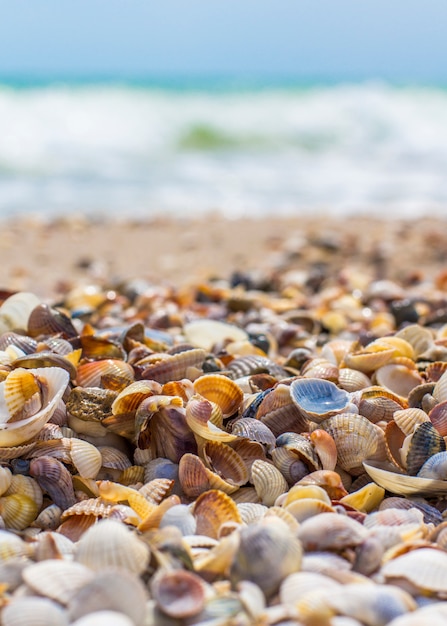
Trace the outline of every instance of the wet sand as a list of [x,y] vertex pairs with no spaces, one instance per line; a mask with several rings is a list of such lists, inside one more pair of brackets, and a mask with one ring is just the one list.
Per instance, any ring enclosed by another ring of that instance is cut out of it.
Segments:
[[324,267],[326,273],[335,274],[346,268],[358,269],[376,278],[391,278],[405,285],[414,285],[424,281],[434,281],[443,290],[447,268],[447,220],[429,219],[386,221],[362,218],[275,218],[227,220],[216,214],[191,220],[157,218],[153,220],[128,222],[92,220],[79,216],[49,222],[29,217],[1,223],[0,235],[1,289],[29,290],[44,298],[55,299],[77,284],[99,283],[103,285],[135,278],[176,286],[182,286],[213,278],[229,278],[235,271],[255,276]]

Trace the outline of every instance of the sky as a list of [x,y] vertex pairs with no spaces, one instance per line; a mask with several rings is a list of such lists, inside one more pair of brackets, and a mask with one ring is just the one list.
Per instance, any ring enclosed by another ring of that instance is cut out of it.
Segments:
[[163,0],[159,2],[148,0],[15,0],[0,0],[0,75],[71,76],[169,76],[218,75],[345,79],[377,78],[415,82],[447,82],[447,38],[444,33],[447,22],[447,0]]

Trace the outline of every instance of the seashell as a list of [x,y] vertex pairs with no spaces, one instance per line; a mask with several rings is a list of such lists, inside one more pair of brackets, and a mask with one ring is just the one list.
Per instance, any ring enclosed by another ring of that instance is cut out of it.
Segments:
[[234,421],[232,428],[232,433],[238,437],[243,437],[262,444],[266,447],[269,452],[276,446],[276,438],[272,431],[262,421],[250,418],[242,418]]
[[202,451],[202,456],[205,463],[212,471],[229,483],[233,485],[240,486],[246,484],[249,478],[249,474],[246,466],[240,455],[233,449],[227,445],[220,442],[209,441],[204,444]]
[[121,612],[115,611],[101,610],[103,611],[96,611],[93,613],[82,617],[76,621],[72,622],[72,626],[134,626],[134,622],[127,616]]
[[338,366],[327,360],[322,357],[314,357],[304,364],[301,370],[301,375],[308,378],[318,378],[328,380],[335,383],[338,382],[339,374],[339,370]]
[[271,517],[260,523],[254,523],[240,530],[240,544],[231,567],[230,577],[233,585],[242,580],[250,580],[259,586],[268,598],[277,592],[282,581],[289,575],[301,569],[302,549],[300,543],[294,536],[285,523],[278,518]]
[[109,446],[98,446],[98,449],[101,455],[101,462],[102,466],[110,469],[114,469],[122,471],[127,469],[131,467],[131,463],[127,455],[122,451],[116,448]]
[[430,604],[407,614],[405,614],[389,622],[390,626],[420,626],[420,624],[429,624],[432,626],[443,626],[444,622],[447,617],[447,602],[437,602],[434,604]]
[[78,589],[92,580],[95,575],[91,570],[80,563],[65,560],[53,559],[47,559],[47,560],[30,565],[24,570],[22,575],[25,582],[34,592],[63,604],[67,604]]
[[[177,464],[185,453],[197,453],[197,446],[192,431],[193,429],[188,421],[188,411],[183,408],[183,402],[180,397],[162,396],[154,396],[144,399],[138,408],[135,418],[136,443],[141,448],[150,447],[153,458],[161,457],[166,458]],[[204,430],[215,428],[211,426],[205,426]],[[197,426],[194,415],[192,421]],[[211,404],[204,400],[208,404],[211,413]],[[202,425],[198,423],[199,430]]]
[[10,560],[28,555],[29,551],[29,546],[18,536],[6,530],[0,529],[0,562],[6,562]]
[[227,369],[233,379],[237,379],[246,376],[262,373],[266,373],[274,376],[278,381],[288,377],[289,373],[272,360],[266,357],[258,355],[247,355],[232,359],[227,368]]
[[406,451],[403,455],[403,448],[405,440],[405,435],[393,419],[387,425],[385,429],[385,441],[388,460],[396,466],[400,470],[406,470]]
[[132,366],[123,360],[115,359],[104,359],[102,360],[82,363],[78,366],[76,378],[77,384],[82,387],[101,387],[102,378],[106,376],[113,376],[127,380],[128,384],[134,382],[134,370]]
[[423,383],[423,380],[417,371],[397,363],[392,363],[383,366],[376,370],[375,375],[375,380],[379,385],[403,398],[407,398],[412,389]]
[[241,518],[237,506],[231,498],[226,494],[218,490],[209,490],[199,496],[193,506],[193,514],[197,521],[197,528],[196,533],[200,535],[205,535],[214,538],[218,537],[220,527],[226,522],[232,522],[241,523]]
[[248,334],[242,329],[232,324],[210,319],[200,319],[191,321],[183,326],[183,333],[187,341],[196,346],[210,352],[215,344],[239,341],[248,341]]
[[108,517],[112,506],[110,502],[105,501],[100,498],[89,498],[75,503],[75,504],[63,511],[61,515],[61,520],[64,521],[72,516],[93,516],[100,519]]
[[69,316],[62,311],[51,307],[44,303],[39,303],[31,312],[28,319],[28,333],[33,337],[37,337],[41,335],[51,335],[58,334],[67,339],[69,338],[76,337],[78,333],[73,325]]
[[[140,380],[132,383],[125,387],[115,398],[111,407],[112,413],[116,415],[127,413],[135,412],[143,400],[150,396],[159,395],[163,392],[160,384],[154,381]],[[166,394],[169,395],[176,395],[174,394]]]
[[422,466],[417,474],[418,477],[446,481],[447,479],[447,451],[443,451],[435,454],[429,457]]
[[[310,433],[310,440],[314,447],[315,451],[321,462],[322,469],[329,470],[334,470],[337,463],[337,451],[334,439],[325,431],[321,429],[316,429]],[[318,469],[318,465],[317,467],[314,469]]]
[[[183,379],[179,381],[170,381],[164,384],[161,389],[159,393],[165,395],[180,396],[183,400],[185,404],[194,394],[194,387],[192,381],[188,379]],[[151,382],[154,384],[154,381]]]
[[243,401],[243,393],[239,386],[232,380],[224,376],[217,374],[207,374],[198,378],[194,381],[194,392],[208,400],[217,404],[222,410],[224,418],[233,415],[239,408]]
[[144,479],[144,484],[159,478],[177,481],[178,480],[179,466],[168,459],[160,458],[148,462],[145,466]]
[[272,517],[278,518],[286,524],[293,534],[295,534],[299,527],[299,523],[291,513],[283,508],[279,506],[275,506],[268,508],[263,517],[265,519]]
[[88,478],[95,479],[102,465],[102,456],[100,451],[93,445],[83,440],[76,438],[72,438],[70,441],[70,454],[72,462],[81,476],[84,478]]
[[32,525],[43,530],[55,530],[59,525],[61,520],[62,510],[61,508],[54,504],[52,504],[44,508],[39,514],[34,521]]
[[354,547],[360,544],[366,539],[368,532],[360,523],[347,516],[334,513],[328,513],[305,520],[301,525],[296,536],[301,542],[305,551],[342,550],[349,547]]
[[334,580],[323,574],[312,572],[297,572],[291,574],[284,579],[280,587],[279,593],[280,603],[294,605],[306,594],[316,589],[322,590],[327,589],[331,589],[334,593],[338,593],[341,585]]
[[285,507],[298,500],[303,499],[308,499],[319,500],[327,504],[331,505],[331,499],[325,489],[317,485],[299,485],[299,484],[292,487],[288,492],[282,504]]
[[40,300],[34,294],[27,292],[18,292],[8,297],[3,303],[0,308],[0,334],[10,330],[27,330],[29,317],[34,308],[40,304]]
[[371,386],[371,379],[362,372],[349,368],[345,367],[339,369],[338,384],[340,388],[346,391],[351,393]]
[[298,407],[303,415],[312,421],[319,423],[330,416],[341,412],[349,406],[349,397],[348,393],[338,387],[332,382],[315,378],[296,379],[290,386],[290,393],[293,401]]
[[348,494],[341,480],[340,476],[337,472],[328,470],[319,470],[309,474],[298,481],[297,485],[301,486],[316,485],[322,487],[328,494],[331,500],[337,500]]
[[407,341],[401,337],[396,335],[391,336],[387,336],[381,337],[373,342],[377,345],[382,345],[386,347],[394,347],[394,357],[400,358],[401,357],[407,358],[412,360],[416,360],[416,355],[413,346]]
[[36,502],[28,496],[21,494],[11,494],[11,495],[0,497],[0,514],[7,529],[22,530],[26,528],[34,521],[37,516],[39,508]]
[[340,502],[341,504],[350,506],[362,512],[369,513],[378,507],[382,501],[385,495],[385,490],[372,482],[370,482],[363,487],[341,498]]
[[[196,498],[201,494],[209,490],[211,486],[209,475],[204,464],[198,456],[193,454],[184,454],[180,460],[179,467],[179,479],[183,492],[190,498]],[[227,492],[231,493],[237,490],[237,487],[229,485]]]
[[24,461],[20,457],[24,456],[34,449],[36,445],[36,441],[35,440],[25,444],[16,446],[6,447],[0,447],[0,462],[5,462],[13,460]]
[[424,478],[416,476],[411,476],[398,472],[394,466],[385,462],[377,462],[369,461],[363,463],[365,470],[378,485],[389,491],[398,495],[441,495],[447,493],[447,481],[443,481]]
[[0,495],[2,495],[7,491],[11,484],[12,478],[12,474],[8,467],[0,466]]
[[372,387],[364,389],[359,392],[359,398],[353,400],[358,407],[358,412],[370,421],[374,423],[381,421],[390,421],[393,417],[395,412],[406,407],[405,400],[392,392],[378,386],[372,386]]
[[330,512],[335,513],[335,509],[329,504],[321,499],[309,498],[303,498],[295,500],[286,506],[285,510],[293,516],[296,521],[300,523],[311,517],[324,513],[328,513]]
[[405,435],[409,435],[413,433],[416,427],[425,422],[430,420],[424,410],[413,407],[396,411],[393,415],[394,420],[398,427]]
[[291,390],[287,385],[279,384],[263,398],[256,412],[256,418],[269,427],[275,436],[277,436],[286,431],[291,432],[302,432],[308,430],[308,426],[306,417],[304,417],[291,396]]
[[363,472],[362,463],[366,459],[386,457],[385,441],[383,433],[380,428],[371,423],[364,416],[348,413],[342,413],[329,418],[321,423],[320,427],[327,431],[333,438],[336,444],[338,465],[344,470],[348,472],[352,475],[358,475]]
[[40,351],[38,352],[18,357],[11,364],[11,368],[41,369],[51,367],[55,367],[63,369],[67,371],[71,380],[74,380],[76,373],[76,367],[73,361],[77,362],[78,353],[76,350],[65,357],[49,351]]
[[417,474],[427,459],[434,454],[446,450],[446,445],[444,440],[435,428],[431,422],[424,422],[416,428],[412,436],[406,459],[406,467],[409,475],[414,476]]
[[430,411],[428,416],[430,421],[433,425],[439,434],[443,437],[447,436],[447,401],[444,401],[435,405]]
[[156,574],[151,582],[151,593],[161,611],[170,617],[183,620],[194,616],[200,613],[204,607],[205,601],[205,589],[203,580],[194,573],[182,570],[167,572],[160,572]]
[[238,510],[240,514],[242,522],[248,525],[249,524],[260,521],[264,516],[269,509],[265,505],[258,503],[246,502],[242,502],[237,505]]
[[394,348],[381,345],[375,342],[371,342],[365,349],[355,344],[345,356],[341,364],[341,367],[348,367],[362,372],[366,374],[373,372],[390,361],[394,354]]
[[2,625],[7,626],[68,626],[68,619],[62,607],[51,600],[47,598],[33,597],[16,597],[2,610]]
[[396,579],[403,579],[408,581],[420,591],[424,593],[428,592],[445,594],[447,590],[446,584],[447,576],[447,555],[444,551],[428,548],[421,548],[406,553],[388,561],[383,565],[380,571],[386,581],[392,582]]
[[275,448],[271,453],[271,457],[274,464],[279,470],[289,484],[294,484],[304,476],[309,473],[309,467],[300,458],[298,454],[283,447]]
[[148,566],[150,553],[148,546],[144,543],[124,525],[113,520],[106,519],[101,521],[87,530],[78,542],[75,556],[75,560],[95,571],[112,567],[120,567],[140,575]]
[[255,490],[254,487],[242,487],[237,491],[230,495],[234,502],[239,503],[260,503],[260,499]]
[[[411,515],[422,514],[422,521],[427,524],[432,523],[439,525],[442,521],[442,516],[438,510],[423,500],[407,499],[396,497],[388,497],[383,500],[379,507],[379,511],[383,511],[392,509],[395,511],[397,508],[400,514],[403,511],[410,512]],[[419,521],[420,529],[424,530],[423,523],[422,525],[420,516],[418,520]]]
[[116,359],[126,359],[126,353],[122,345],[117,341],[104,337],[84,334],[80,338],[80,342],[82,350],[82,358],[86,360],[98,360],[107,358]]
[[255,488],[256,492],[260,498],[262,503],[267,506],[272,506],[277,498],[288,490],[288,486],[287,482],[279,470],[273,465],[265,461],[257,460],[253,463],[251,470],[251,479]]
[[75,499],[71,476],[69,472],[62,463],[55,459],[48,456],[44,456],[31,460],[30,469],[30,473],[37,481],[42,490],[48,493],[52,499],[54,503],[64,510],[75,503]]
[[188,372],[192,369],[201,367],[206,356],[205,350],[198,348],[194,348],[171,355],[158,356],[158,360],[146,365],[137,364],[140,378],[154,380],[162,384],[172,381],[188,378]]
[[118,482],[124,485],[134,485],[138,483],[145,483],[144,475],[145,477],[145,468],[137,465],[133,465],[126,468],[122,471],[119,477]]
[[415,359],[419,358],[421,354],[427,351],[433,345],[433,336],[430,330],[417,324],[413,324],[405,327],[394,335],[395,338],[399,338],[404,340],[412,346],[414,351]]
[[97,573],[94,579],[79,589],[71,599],[67,607],[70,621],[77,620],[86,615],[95,614],[99,611],[116,611],[128,616],[134,625],[142,626],[145,622],[147,591],[138,576],[126,570],[116,568],[110,571],[104,571]]
[[195,533],[197,524],[195,519],[190,511],[189,507],[183,504],[178,504],[167,510],[160,521],[159,527],[162,528],[166,526],[176,526],[181,531],[182,535],[191,535]]
[[234,435],[222,430],[216,426],[210,421],[212,409],[212,404],[207,400],[203,400],[194,395],[188,403],[186,407],[186,422],[189,428],[198,436],[209,441],[219,441],[225,443],[234,441],[238,438]]
[[432,395],[433,391],[434,391],[435,383],[424,383],[414,388],[410,393],[408,397],[408,403],[409,407],[413,407],[420,408],[427,412],[435,406],[436,402]]
[[[60,368],[44,368],[27,370],[17,369],[10,373],[4,382],[0,382],[0,447],[6,447],[17,446],[33,438],[51,417],[68,384],[68,374]],[[34,404],[34,396],[40,397],[35,411],[21,419],[16,420],[17,411],[22,411],[28,399]],[[8,407],[12,407],[14,412],[12,415]],[[39,390],[34,393],[33,388]]]

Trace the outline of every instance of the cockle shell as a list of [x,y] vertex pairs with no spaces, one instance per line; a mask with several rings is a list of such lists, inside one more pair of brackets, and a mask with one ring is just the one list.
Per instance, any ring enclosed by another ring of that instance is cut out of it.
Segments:
[[[7,447],[18,446],[33,438],[51,417],[68,384],[69,377],[67,372],[60,368],[25,369],[14,370],[0,385],[0,447]],[[23,396],[21,380],[29,381],[31,376],[34,380],[41,381],[45,388],[44,394],[41,396],[37,410],[31,415],[17,421],[10,421],[12,416],[8,406],[16,408],[23,403]],[[14,378],[14,384],[10,385],[7,381],[10,376]]]
[[79,588],[94,578],[94,572],[80,563],[70,561],[54,559],[47,559],[47,560],[28,566],[23,572],[23,578],[27,585],[36,592],[46,597],[51,598],[63,604],[67,604]]
[[34,308],[40,304],[40,300],[33,293],[25,292],[19,292],[8,297],[0,307],[0,334],[10,330],[27,330],[29,317]]
[[394,354],[394,349],[378,343],[373,342],[364,348],[354,344],[353,348],[345,355],[341,365],[343,367],[348,367],[362,372],[366,374],[373,372],[390,361]]
[[365,528],[358,522],[346,516],[335,513],[327,513],[305,520],[302,524],[297,532],[297,536],[306,551],[338,550],[340,551],[345,548],[357,546],[365,540],[368,534]]
[[76,561],[83,564],[95,571],[112,567],[120,567],[140,575],[147,567],[150,554],[148,546],[124,525],[113,520],[102,520],[84,533],[77,546],[75,557]]
[[47,598],[37,597],[18,597],[13,599],[10,604],[3,608],[1,615],[3,626],[68,626],[68,618],[62,607],[51,600]]
[[183,326],[183,333],[188,341],[194,345],[205,350],[210,351],[215,344],[221,343],[227,341],[244,341],[248,339],[248,335],[245,330],[234,325],[216,320],[208,319],[200,319],[189,322]]
[[162,612],[174,618],[181,619],[189,618],[200,613],[204,606],[205,600],[205,585],[202,579],[194,573],[183,570],[168,572],[160,572],[156,574],[151,582],[151,592],[158,606]]
[[125,380],[129,383],[133,382],[134,378],[134,371],[131,365],[123,360],[115,359],[105,359],[101,360],[82,363],[78,366],[76,379],[78,384],[82,387],[101,387],[102,378],[106,376],[115,376]]
[[413,407],[408,408],[395,411],[393,415],[393,419],[402,432],[406,435],[412,434],[416,428],[418,426],[424,422],[429,421],[428,415],[421,409]]
[[380,572],[391,584],[395,578],[406,579],[422,592],[441,593],[443,598],[447,591],[447,554],[441,550],[426,548],[419,548],[421,549],[411,551],[388,561],[384,564]]
[[273,465],[265,461],[257,460],[253,463],[251,470],[251,479],[258,495],[265,506],[272,506],[277,498],[288,490],[288,486],[287,482],[279,470]]
[[210,441],[230,442],[237,440],[236,436],[220,429],[211,422],[212,404],[208,400],[204,400],[194,395],[189,401],[186,407],[186,422],[188,426],[195,434],[203,439]]
[[272,431],[265,424],[258,420],[251,418],[242,418],[235,421],[232,427],[232,433],[238,437],[250,439],[251,440],[263,444],[269,452],[276,446],[276,438]]
[[302,432],[308,430],[308,424],[306,416],[304,416],[294,401],[291,395],[291,388],[284,384],[279,383],[271,392],[264,396],[256,412],[256,418],[266,425],[272,431],[275,436],[287,431],[292,432]]
[[338,388],[335,384],[329,381],[315,378],[302,378],[294,381],[290,387],[290,393],[293,401],[298,407],[303,415],[312,421],[319,423],[330,416],[347,409],[350,401],[348,393],[342,389]]
[[404,365],[392,362],[377,369],[374,376],[376,383],[391,391],[401,397],[407,398],[412,389],[423,383],[423,380],[417,371]]
[[158,356],[158,361],[143,365],[138,364],[135,366],[141,370],[139,373],[141,379],[154,380],[162,384],[172,381],[188,378],[188,374],[191,369],[198,368],[202,365],[206,355],[205,350],[198,348],[194,348],[171,355]]
[[411,439],[406,457],[406,467],[408,474],[413,476],[417,474],[428,458],[434,454],[446,450],[446,444],[444,440],[435,428],[431,422],[424,422],[416,427]]
[[227,522],[232,522],[241,523],[241,519],[240,514],[234,501],[226,494],[221,491],[213,489],[201,494],[194,503],[192,511],[197,523],[197,528],[196,533],[214,538],[218,537],[220,527]]
[[242,391],[237,383],[225,376],[217,374],[208,374],[197,378],[194,382],[194,389],[195,393],[216,404],[221,408],[224,418],[233,415],[241,405],[244,397]]

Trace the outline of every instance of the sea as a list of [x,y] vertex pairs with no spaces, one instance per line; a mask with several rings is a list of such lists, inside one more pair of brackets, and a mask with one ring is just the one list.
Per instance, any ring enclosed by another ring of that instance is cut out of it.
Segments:
[[125,220],[170,216],[190,217],[215,212],[231,218],[277,215],[367,215],[382,218],[392,217],[447,216],[447,88],[434,85],[393,84],[375,80],[357,82],[224,79],[81,79],[0,77],[0,217],[9,217],[33,214],[49,218],[81,214],[101,218],[106,216]]

